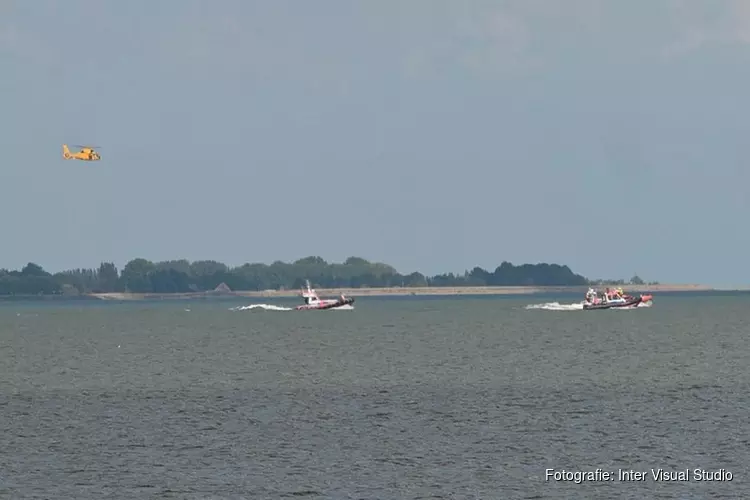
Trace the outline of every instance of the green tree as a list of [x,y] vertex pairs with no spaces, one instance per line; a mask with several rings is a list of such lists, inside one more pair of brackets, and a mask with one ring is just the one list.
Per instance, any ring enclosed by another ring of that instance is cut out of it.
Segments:
[[[276,261],[271,264],[249,263],[231,268],[220,262],[209,260],[190,262],[183,259],[154,263],[143,258],[136,258],[127,263],[120,274],[113,263],[103,262],[95,269],[74,269],[57,273],[53,277],[39,265],[30,262],[19,271],[0,270],[0,294],[55,294],[75,290],[81,293],[125,290],[138,293],[166,293],[211,290],[224,281],[232,290],[255,290],[297,288],[308,278],[316,288],[350,287],[423,286],[516,286],[520,285],[543,286],[575,286],[588,284],[587,279],[572,272],[568,266],[547,263],[515,265],[506,261],[491,272],[478,266],[461,274],[445,273],[430,277],[417,272],[402,275],[393,267],[384,263],[371,262],[359,257],[349,257],[342,263],[329,263],[319,256],[308,256],[289,263]],[[608,283],[623,283],[623,280],[608,280]],[[630,282],[643,282],[636,276]]]
[[113,292],[117,290],[119,278],[119,273],[114,263],[108,262],[102,262],[99,267],[98,272],[98,287],[101,292]]
[[34,263],[29,262],[27,265],[22,268],[21,273],[22,277],[39,276],[49,276],[51,275],[42,268],[42,267]]
[[193,276],[209,276],[218,272],[225,272],[229,270],[225,264],[212,260],[201,260],[190,263],[190,274]]
[[152,291],[152,287],[149,274],[157,269],[151,261],[141,258],[136,258],[127,263],[123,269],[120,278],[125,290],[136,293],[148,293]]
[[188,276],[192,276],[192,266],[189,260],[181,259],[177,260],[162,261],[155,264],[156,270],[174,270],[178,272],[182,273]]
[[630,284],[635,285],[641,285],[645,284],[644,280],[642,280],[636,273],[630,280]]

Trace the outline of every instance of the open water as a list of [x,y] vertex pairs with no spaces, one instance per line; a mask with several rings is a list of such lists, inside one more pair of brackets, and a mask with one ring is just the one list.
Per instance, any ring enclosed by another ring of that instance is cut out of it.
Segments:
[[[574,301],[575,297],[359,299],[353,311],[297,312],[263,310],[229,311],[238,302],[0,304],[0,498],[7,499],[350,499],[750,499],[750,391],[750,295],[657,295],[653,307],[626,311],[574,311],[525,308],[529,303]],[[545,480],[545,469],[611,472],[615,479],[584,482]],[[654,481],[649,470],[690,471],[689,481]],[[732,474],[732,481],[694,481],[695,468]],[[617,476],[618,469],[648,472],[644,480],[624,481]]]

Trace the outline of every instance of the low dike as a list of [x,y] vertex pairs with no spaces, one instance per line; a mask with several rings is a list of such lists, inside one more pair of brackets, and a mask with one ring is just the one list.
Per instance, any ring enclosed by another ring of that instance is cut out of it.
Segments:
[[[361,288],[347,288],[315,289],[320,296],[337,296],[342,294],[353,297],[412,296],[508,295],[528,295],[558,293],[585,293],[587,286],[562,287],[541,287],[519,286],[495,287],[488,286],[480,287],[419,287]],[[170,299],[179,300],[236,297],[259,298],[282,298],[299,297],[300,290],[266,290],[264,291],[233,291],[160,294],[148,293],[107,293],[89,294],[90,297],[102,300],[163,300]],[[658,285],[614,285],[629,293],[690,292],[713,291],[718,289],[709,286],[692,284],[663,284]],[[608,285],[601,285],[596,288],[604,288]]]

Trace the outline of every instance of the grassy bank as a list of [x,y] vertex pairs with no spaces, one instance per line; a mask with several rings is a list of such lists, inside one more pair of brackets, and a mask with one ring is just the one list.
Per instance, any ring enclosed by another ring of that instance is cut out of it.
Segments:
[[90,295],[78,295],[56,294],[45,295],[35,294],[15,294],[13,295],[0,295],[0,302],[27,301],[47,301],[51,302],[58,301],[91,301],[99,298],[92,294]]
[[[509,287],[431,287],[409,288],[351,288],[317,289],[319,296],[337,296],[342,294],[353,297],[380,296],[446,296],[469,295],[531,295],[543,293],[584,293],[588,287],[541,287],[511,286]],[[214,297],[281,298],[299,297],[300,290],[267,290],[265,291],[240,291],[220,293],[212,292],[161,294],[113,293],[91,294],[89,296],[104,300],[207,299]],[[663,284],[665,285],[622,285],[623,290],[630,293],[657,292],[671,292],[710,291],[715,289],[709,286],[695,285]]]

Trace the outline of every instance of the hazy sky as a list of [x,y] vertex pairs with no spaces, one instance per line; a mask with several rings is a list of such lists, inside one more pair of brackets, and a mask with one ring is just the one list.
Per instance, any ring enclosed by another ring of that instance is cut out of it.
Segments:
[[[336,262],[353,255],[390,263],[402,272],[456,272],[479,265],[491,270],[501,262],[559,262],[588,277],[641,277],[667,282],[750,283],[749,182],[750,1],[611,0],[425,1],[79,0],[0,0],[0,119],[2,244],[0,267],[16,268],[32,260],[52,271],[113,261],[120,266],[137,256],[153,259],[216,259],[232,265],[294,259],[313,254]],[[101,145],[101,163],[63,161],[61,143]]]

